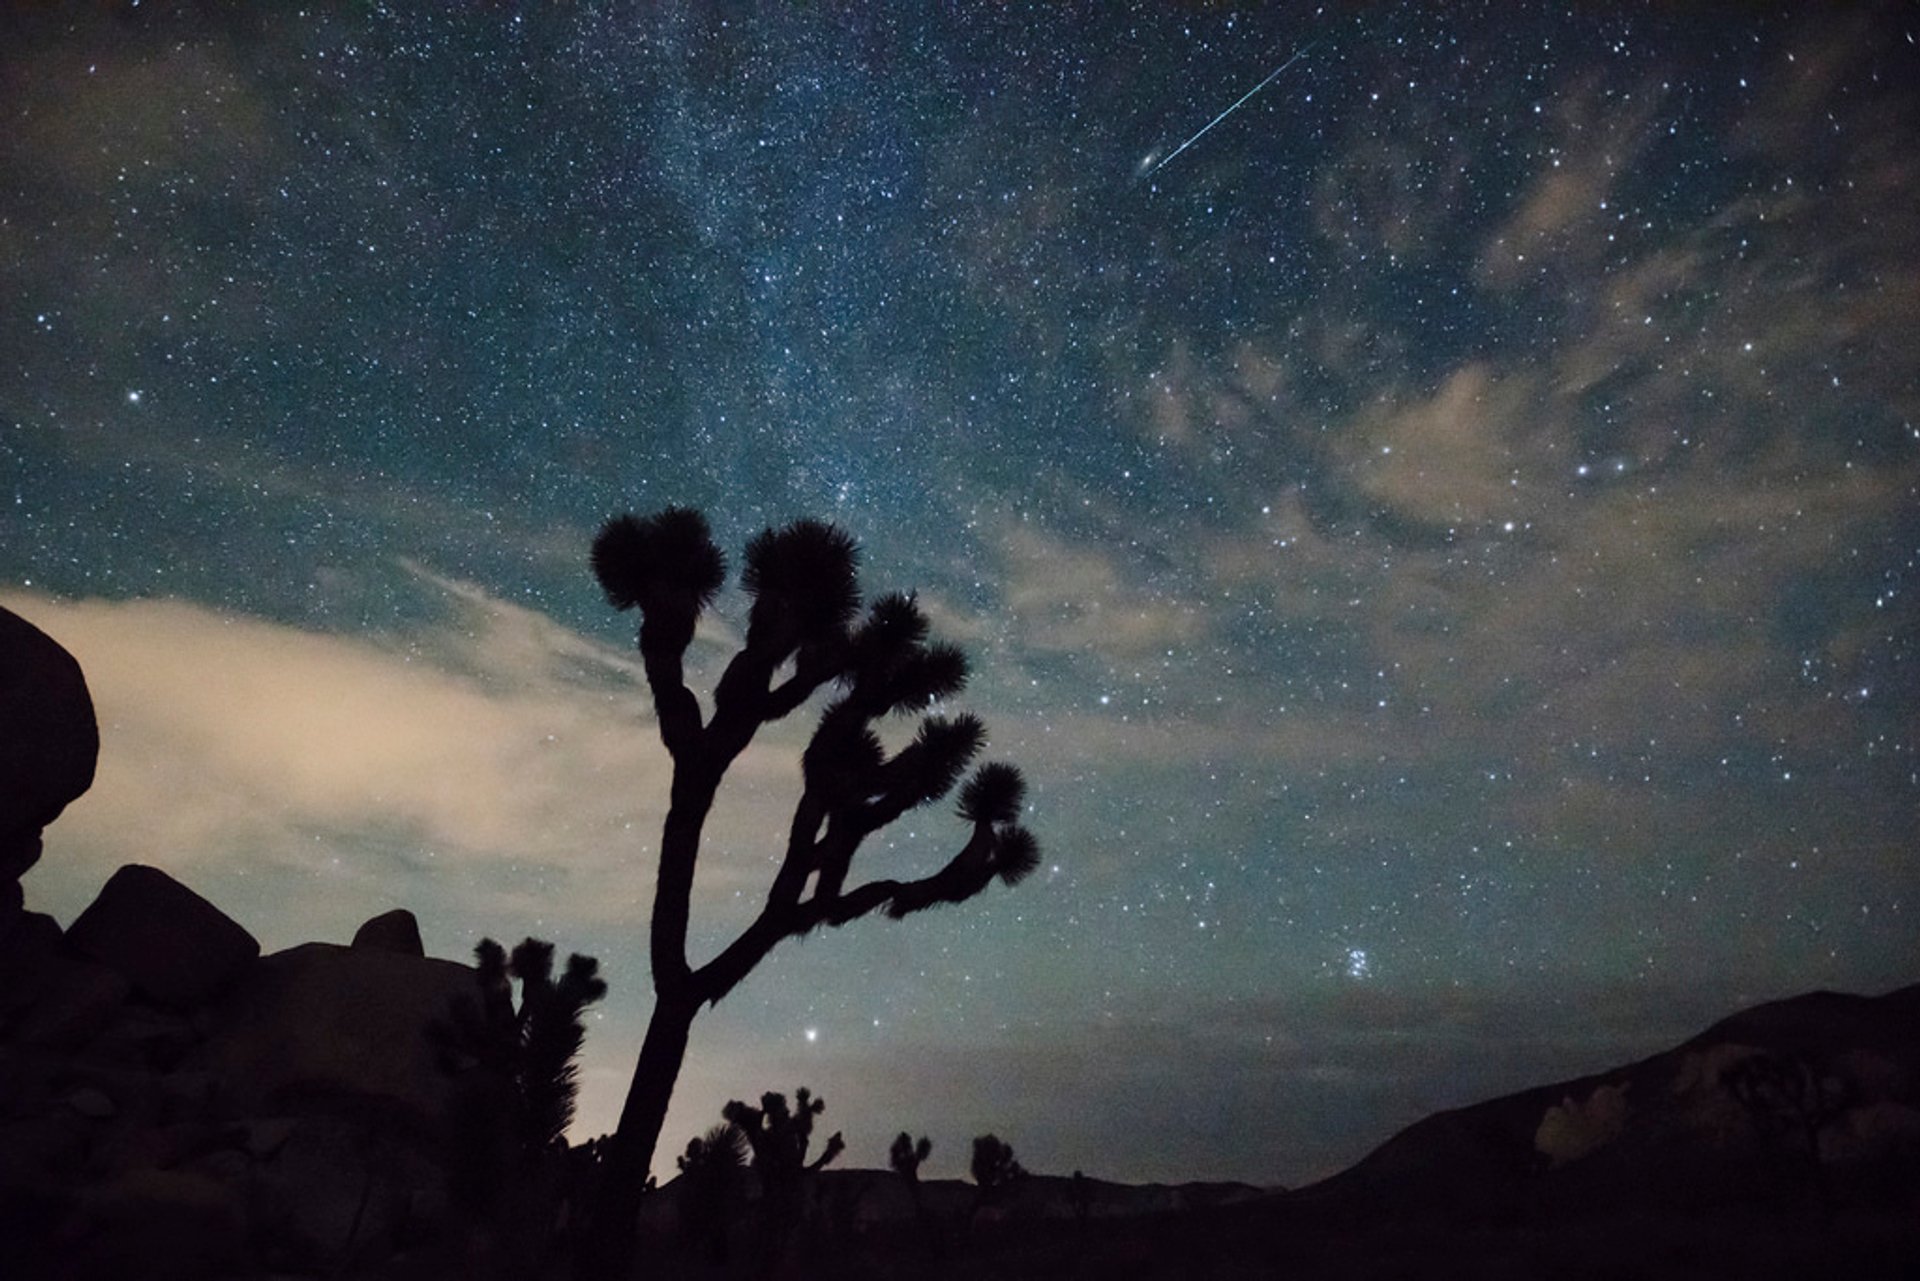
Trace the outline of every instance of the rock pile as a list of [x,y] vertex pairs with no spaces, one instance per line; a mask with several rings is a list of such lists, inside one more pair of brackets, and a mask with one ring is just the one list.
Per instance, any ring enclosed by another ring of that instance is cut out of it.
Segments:
[[236,1275],[338,1275],[399,1268],[404,1275],[484,1271],[451,1201],[448,1152],[455,1150],[459,1077],[436,1056],[431,1028],[477,992],[473,968],[423,956],[412,915],[398,911],[367,922],[351,947],[314,942],[265,956],[245,928],[159,869],[131,865],[114,874],[93,904],[63,933],[52,918],[28,911],[0,941],[0,1227],[9,1277],[212,1277]]

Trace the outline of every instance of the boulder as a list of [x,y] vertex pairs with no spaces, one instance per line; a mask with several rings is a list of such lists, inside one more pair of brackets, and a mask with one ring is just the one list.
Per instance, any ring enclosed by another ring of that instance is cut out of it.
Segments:
[[350,946],[355,949],[369,949],[389,952],[411,957],[425,957],[424,949],[417,920],[412,912],[403,908],[397,908],[367,920],[356,932]]
[[61,1229],[61,1276],[76,1278],[140,1277],[158,1281],[235,1275],[247,1270],[245,1199],[243,1189],[198,1172],[139,1168],[84,1192],[74,1215]]
[[388,1255],[415,1215],[414,1202],[444,1191],[445,1176],[419,1149],[376,1128],[327,1118],[306,1118],[297,1123],[288,1139],[271,1157],[255,1165],[250,1179],[261,1215],[275,1223],[272,1263],[281,1269],[333,1273],[352,1265],[357,1258]]
[[216,1073],[225,1083],[224,1103],[237,1116],[311,1115],[317,1112],[341,1113],[415,1132],[440,1133],[451,1112],[454,1078],[440,1066],[429,1028],[450,1018],[455,1000],[476,996],[475,970],[455,962],[312,942],[261,958],[231,994],[210,1011],[208,1038],[187,1060]]
[[80,666],[64,648],[22,618],[0,607],[0,935],[4,935],[18,918],[22,899],[17,880],[40,858],[42,829],[92,784],[100,741],[92,703]]
[[183,1010],[202,1005],[231,987],[261,951],[253,936],[212,904],[159,869],[131,863],[118,869],[67,931],[67,943],[77,951],[122,973],[142,995]]
[[132,988],[126,978],[111,967],[88,961],[59,958],[44,975],[33,1004],[11,1030],[9,1040],[22,1047],[62,1054],[78,1053],[110,1026],[121,1012]]

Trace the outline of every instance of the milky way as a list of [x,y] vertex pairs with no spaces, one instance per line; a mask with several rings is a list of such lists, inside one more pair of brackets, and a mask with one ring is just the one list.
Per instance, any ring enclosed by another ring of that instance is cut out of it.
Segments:
[[[0,53],[0,598],[81,658],[103,719],[99,783],[52,828],[27,901],[68,921],[121,861],[166,866],[276,946],[333,938],[394,904],[413,908],[436,955],[533,934],[599,957],[613,990],[589,1035],[582,1132],[610,1126],[648,1007],[644,921],[666,776],[629,630],[596,593],[585,550],[607,515],[683,502],[708,511],[723,547],[803,514],[838,520],[863,542],[869,589],[916,588],[940,634],[968,648],[993,754],[1025,768],[1045,863],[1027,884],[908,922],[866,921],[785,948],[699,1025],[663,1149],[712,1123],[725,1099],[810,1085],[867,1166],[902,1127],[935,1138],[934,1172],[957,1174],[970,1136],[993,1130],[1034,1170],[1291,1182],[1331,1170],[1430,1110],[1654,1051],[1741,1004],[1821,986],[1873,992],[1914,980],[1920,517],[1920,58],[1913,7],[1377,8],[1000,5],[842,14],[619,5],[230,7],[151,3],[8,9]],[[756,909],[784,832],[805,716],[742,759],[721,798],[696,899],[696,949],[716,947]],[[931,866],[964,834],[943,804],[908,816],[864,857],[876,874]],[[739,592],[724,595],[691,656],[709,680],[744,626]]]

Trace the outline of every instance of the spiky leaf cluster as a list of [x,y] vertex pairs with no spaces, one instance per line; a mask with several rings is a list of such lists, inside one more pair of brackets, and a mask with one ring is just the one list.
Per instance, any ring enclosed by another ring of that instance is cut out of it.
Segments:
[[737,1170],[745,1167],[748,1151],[746,1137],[739,1127],[729,1121],[724,1121],[709,1128],[704,1135],[690,1139],[683,1155],[677,1158],[677,1167],[684,1174],[697,1179],[716,1170]]
[[936,800],[949,792],[984,745],[986,736],[983,722],[971,713],[950,718],[931,715],[921,722],[914,739],[881,769],[884,795],[910,808]]
[[854,539],[838,526],[805,518],[779,530],[765,529],[747,544],[740,582],[752,601],[749,617],[748,646],[781,660],[801,647],[827,644],[841,637],[860,605],[857,575],[859,552]]
[[994,855],[994,873],[1009,887],[1015,886],[1037,870],[1041,859],[1039,843],[1030,830],[1018,825],[1009,825],[997,833]]
[[998,876],[1009,888],[1026,879],[1040,864],[1040,852],[1037,837],[1016,822],[1025,802],[1025,781],[1019,769],[1007,763],[991,762],[979,768],[962,790],[958,813],[963,819],[992,829],[992,846],[987,863],[987,876]]
[[705,516],[691,508],[669,507],[648,517],[624,514],[607,521],[593,542],[590,557],[592,569],[608,600],[617,609],[666,610],[696,614],[711,604],[725,580],[725,559],[712,540]]
[[1025,783],[1020,771],[1009,763],[993,762],[981,767],[962,790],[958,812],[960,817],[972,823],[1001,824],[1011,823],[1017,819],[1024,801]]
[[894,592],[877,600],[860,626],[849,636],[843,681],[849,688],[849,701],[871,715],[919,711],[940,700],[955,697],[965,689],[969,671],[965,653],[948,643],[927,643],[928,623],[912,596]]

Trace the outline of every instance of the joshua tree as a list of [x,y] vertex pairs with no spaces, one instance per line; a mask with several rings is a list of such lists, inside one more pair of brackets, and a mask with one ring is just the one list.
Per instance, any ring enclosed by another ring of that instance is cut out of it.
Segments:
[[[452,1021],[431,1027],[443,1066],[460,1074],[452,1139],[453,1190],[464,1209],[473,1214],[513,1226],[514,1247],[531,1254],[544,1248],[562,1172],[556,1155],[564,1148],[563,1134],[572,1118],[577,1090],[576,1056],[584,1040],[583,1011],[606,994],[595,959],[572,953],[559,979],[553,977],[554,945],[527,937],[509,953],[489,937],[475,946],[477,998],[455,1002]],[[508,1186],[518,1193],[511,1206],[501,1200]],[[512,990],[515,979],[520,986],[517,1008]]]
[[894,1140],[889,1153],[889,1159],[892,1169],[901,1176],[908,1185],[910,1194],[917,1204],[919,1197],[919,1167],[929,1158],[932,1145],[929,1137],[923,1136],[916,1143],[906,1131],[902,1131]]
[[486,938],[476,949],[481,983],[504,991],[509,978],[520,981],[520,1004],[511,1016],[512,1080],[516,1095],[520,1148],[528,1154],[544,1152],[558,1145],[573,1117],[578,1088],[576,1057],[584,1042],[583,1012],[607,994],[596,959],[572,953],[557,982],[553,975],[554,944],[527,937],[503,960],[501,947]]
[[1829,1205],[1832,1193],[1820,1149],[1820,1135],[1844,1117],[1852,1100],[1843,1080],[1822,1075],[1812,1064],[1795,1054],[1758,1052],[1732,1066],[1722,1077],[1723,1088],[1746,1110],[1763,1148],[1791,1157],[1809,1174],[1822,1209]]
[[734,1208],[740,1199],[740,1181],[746,1158],[746,1135],[729,1120],[709,1129],[705,1135],[689,1140],[685,1153],[678,1159],[681,1214],[684,1234],[689,1242],[705,1245],[710,1261],[724,1265],[727,1260],[727,1229]]
[[824,1112],[824,1101],[813,1098],[807,1086],[796,1089],[794,1109],[790,1109],[783,1093],[765,1092],[757,1109],[735,1099],[723,1108],[723,1118],[743,1136],[753,1155],[753,1167],[765,1183],[785,1183],[802,1173],[817,1171],[833,1161],[844,1151],[845,1143],[839,1131],[830,1137],[821,1156],[811,1164],[805,1162],[815,1118]]
[[996,1135],[988,1134],[974,1138],[970,1167],[972,1176],[978,1188],[976,1208],[988,1204],[1013,1182],[1026,1174],[1014,1157],[1012,1145],[998,1139]]
[[930,1155],[932,1144],[928,1137],[922,1136],[916,1141],[905,1130],[894,1139],[889,1152],[890,1167],[905,1181],[916,1216],[926,1237],[930,1251],[937,1255],[941,1252],[940,1243],[924,1203],[918,1171]]
[[[980,767],[962,790],[959,813],[971,836],[940,870],[913,880],[876,879],[849,885],[850,864],[865,838],[909,811],[948,795],[979,751],[986,735],[977,717],[929,714],[930,706],[964,689],[968,662],[955,646],[927,642],[927,621],[909,594],[882,595],[861,617],[856,545],[842,529],[806,519],[749,541],[740,582],[751,602],[745,639],[714,687],[710,716],[685,682],[684,657],[701,614],[726,580],[725,562],[699,512],[671,507],[649,517],[621,516],[606,523],[592,545],[591,565],[611,605],[641,611],[638,645],[673,777],[660,848],[650,935],[654,1009],[609,1154],[596,1217],[596,1248],[583,1257],[583,1273],[619,1261],[631,1237],[635,1212],[696,1013],[726,996],[780,941],[881,911],[894,918],[973,897],[998,878],[1015,884],[1038,864],[1037,841],[1019,823],[1025,784],[1016,768],[998,763]],[[785,852],[759,915],[736,939],[696,969],[687,956],[690,902],[704,823],[725,772],[762,726],[787,716],[828,685],[835,689],[802,756],[803,789],[792,816]],[[921,718],[909,745],[888,756],[872,726],[895,714]]]
[[835,1160],[846,1148],[842,1135],[837,1131],[828,1140],[820,1156],[809,1164],[806,1159],[815,1117],[824,1112],[824,1102],[813,1098],[807,1086],[796,1090],[794,1106],[790,1111],[785,1095],[775,1092],[763,1094],[759,1109],[737,1100],[728,1102],[722,1113],[728,1123],[743,1135],[752,1153],[752,1168],[759,1178],[761,1190],[760,1250],[763,1265],[770,1268],[777,1261],[803,1211],[805,1178]]

